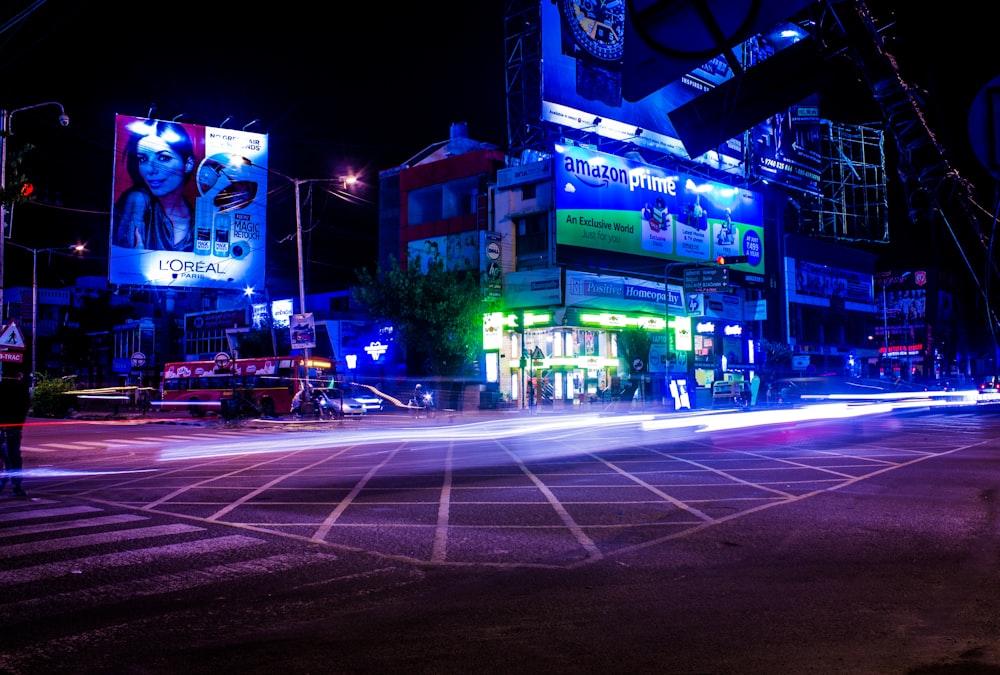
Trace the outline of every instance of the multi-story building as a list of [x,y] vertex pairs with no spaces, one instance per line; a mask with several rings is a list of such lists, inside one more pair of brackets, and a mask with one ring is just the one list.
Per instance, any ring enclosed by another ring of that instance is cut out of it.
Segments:
[[[907,288],[896,302],[910,311],[926,305],[920,319],[885,308],[895,286],[880,284],[880,254],[890,240],[883,132],[875,125],[850,126],[820,118],[817,100],[804,101],[757,123],[699,157],[689,157],[667,122],[637,123],[646,112],[677,105],[724,82],[725,63],[711,63],[635,104],[593,90],[601,84],[615,86],[610,76],[579,79],[583,51],[567,50],[567,21],[553,4],[519,0],[508,7],[508,79],[510,156],[467,138],[460,124],[447,142],[435,144],[404,165],[383,172],[380,211],[380,261],[394,255],[412,265],[440,256],[448,267],[479,269],[489,292],[502,299],[503,310],[484,318],[483,379],[522,406],[529,381],[545,402],[560,406],[586,403],[602,389],[638,394],[644,403],[711,405],[715,383],[762,374],[821,374],[854,377],[933,378],[955,372],[955,356],[933,343],[933,334],[952,334],[946,289]],[[620,343],[627,328],[644,328],[650,339],[649,353],[631,354]],[[576,83],[565,78],[564,63],[578,62]],[[762,44],[774,46],[771,37],[753,43],[754,59],[762,60]],[[915,269],[906,279],[925,284],[929,274]],[[738,262],[722,267],[715,260],[721,256]]]

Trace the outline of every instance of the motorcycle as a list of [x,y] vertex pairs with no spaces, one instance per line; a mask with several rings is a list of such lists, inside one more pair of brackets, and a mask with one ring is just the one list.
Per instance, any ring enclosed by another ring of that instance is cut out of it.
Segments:
[[435,406],[432,392],[424,390],[422,393],[411,398],[409,402],[409,406],[414,412],[415,417],[420,416],[420,412],[430,416],[434,416]]
[[[340,417],[339,411],[334,404],[324,392],[315,390],[311,390],[312,411],[312,416],[318,419],[332,419]],[[291,411],[296,417],[303,417],[301,405],[301,396],[297,395],[293,401]]]

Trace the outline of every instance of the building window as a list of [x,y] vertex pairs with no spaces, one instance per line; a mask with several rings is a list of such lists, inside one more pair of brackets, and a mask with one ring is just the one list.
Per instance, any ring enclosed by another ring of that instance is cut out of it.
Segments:
[[480,177],[472,176],[411,191],[407,198],[408,209],[407,226],[414,226],[475,213],[476,198],[479,192]]
[[548,216],[547,212],[529,214],[516,219],[517,231],[516,251],[519,257],[536,254],[545,254],[548,250]]

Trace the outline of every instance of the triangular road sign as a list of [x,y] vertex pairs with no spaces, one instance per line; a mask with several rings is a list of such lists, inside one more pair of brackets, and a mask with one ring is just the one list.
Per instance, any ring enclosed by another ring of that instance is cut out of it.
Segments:
[[26,348],[23,334],[15,322],[11,320],[11,323],[4,327],[2,333],[0,333],[0,349],[9,349],[18,350]]

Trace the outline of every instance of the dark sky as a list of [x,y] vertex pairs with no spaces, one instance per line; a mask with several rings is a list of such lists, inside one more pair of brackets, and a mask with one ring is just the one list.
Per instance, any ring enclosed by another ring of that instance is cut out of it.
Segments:
[[[32,247],[53,246],[53,238],[89,241],[95,256],[107,253],[115,113],[145,116],[155,104],[154,117],[205,125],[239,128],[258,119],[248,130],[269,134],[270,168],[301,180],[360,172],[373,188],[364,194],[374,202],[379,170],[396,166],[433,143],[448,139],[451,122],[468,121],[470,137],[506,148],[506,119],[503,65],[503,8],[500,2],[390,3],[129,3],[100,0],[15,0],[0,7],[0,107],[8,110],[51,100],[62,102],[71,120],[69,128],[58,127],[56,107],[18,113],[13,119],[17,141],[32,141],[38,192],[58,193],[67,212],[23,206],[13,239]],[[349,276],[362,257],[374,257],[377,208],[327,205],[344,230],[335,252],[309,251],[320,275],[325,264]],[[289,185],[272,176],[269,235],[278,240],[293,230],[294,208]],[[8,266],[17,264],[18,253],[10,252]],[[27,13],[14,23],[19,8]],[[333,253],[345,259],[332,264]]]
[[[379,170],[395,166],[432,143],[446,139],[452,122],[467,121],[471,138],[507,147],[503,30],[504,2],[378,3],[272,3],[261,6],[232,3],[130,3],[101,0],[13,0],[0,5],[0,108],[11,109],[51,100],[62,102],[72,122],[67,129],[58,127],[55,108],[19,113],[14,119],[17,142],[34,142],[40,192],[61,197],[62,210],[23,206],[13,240],[37,247],[88,240],[96,256],[106,253],[113,154],[113,122],[115,113],[143,116],[155,105],[154,117],[205,125],[238,128],[259,119],[249,130],[270,134],[270,167],[288,176],[311,179],[361,170],[373,185]],[[944,9],[905,2],[889,43],[907,77],[926,93],[927,116],[957,166],[984,187],[979,192],[991,200],[993,191],[971,149],[963,124],[974,93],[996,75],[991,23],[973,3],[955,3]],[[316,249],[306,254],[320,266],[328,264],[340,274],[351,271],[361,257],[374,254],[376,207],[347,207],[347,212],[333,214],[342,222],[347,262],[332,262]],[[289,188],[283,191],[275,178],[269,232],[275,240],[287,234],[294,215]],[[885,21],[890,17],[881,7],[901,4],[890,0],[873,0],[869,6]],[[863,89],[847,86],[845,96],[862,108]]]

